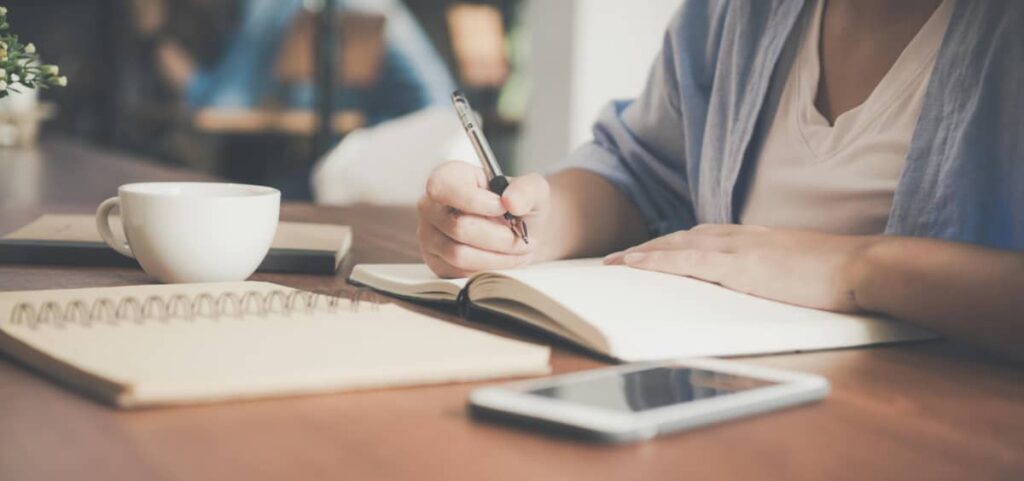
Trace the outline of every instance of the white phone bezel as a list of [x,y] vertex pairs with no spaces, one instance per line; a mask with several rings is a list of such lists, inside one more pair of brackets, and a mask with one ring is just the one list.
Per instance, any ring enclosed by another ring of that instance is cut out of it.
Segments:
[[[703,425],[723,420],[771,410],[786,406],[823,398],[828,393],[829,385],[827,380],[819,376],[748,365],[714,359],[679,359],[681,360],[636,363],[478,389],[470,394],[470,404],[487,409],[579,428],[601,434],[614,439],[650,438],[662,432]],[[528,391],[615,373],[648,369],[656,366],[683,366],[767,380],[780,384],[634,413],[616,411],[530,394]]]

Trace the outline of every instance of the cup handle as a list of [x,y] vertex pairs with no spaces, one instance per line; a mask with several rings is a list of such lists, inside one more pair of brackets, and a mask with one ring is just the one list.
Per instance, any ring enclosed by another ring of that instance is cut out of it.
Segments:
[[130,258],[135,258],[129,246],[126,242],[120,242],[113,234],[109,224],[109,215],[111,210],[120,205],[120,201],[118,197],[111,197],[102,202],[99,206],[96,212],[96,227],[101,237],[107,245],[119,253]]

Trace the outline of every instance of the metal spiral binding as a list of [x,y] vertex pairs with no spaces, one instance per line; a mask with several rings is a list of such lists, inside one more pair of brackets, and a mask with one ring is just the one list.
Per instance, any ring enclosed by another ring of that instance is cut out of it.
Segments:
[[133,322],[139,324],[150,321],[193,320],[198,319],[243,318],[251,316],[288,315],[318,311],[337,312],[340,308],[358,312],[364,303],[368,303],[371,310],[379,310],[380,301],[375,293],[367,289],[358,289],[349,298],[341,297],[342,292],[322,293],[297,290],[248,291],[243,293],[228,292],[215,295],[205,293],[193,296],[179,294],[168,297],[150,296],[140,300],[134,297],[125,297],[117,299],[101,298],[90,301],[75,300],[61,303],[51,301],[40,304],[17,303],[12,309],[9,321],[12,325],[24,325],[33,329],[46,325],[62,327],[68,324],[87,326],[97,323],[116,325],[123,322]]

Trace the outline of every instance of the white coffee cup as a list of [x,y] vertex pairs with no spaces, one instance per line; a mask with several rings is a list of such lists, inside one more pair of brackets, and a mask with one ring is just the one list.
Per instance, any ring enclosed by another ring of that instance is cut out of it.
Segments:
[[[128,183],[120,186],[117,195],[102,202],[96,212],[97,229],[105,242],[116,251],[126,256],[136,258],[147,273],[164,283],[238,281],[246,279],[254,272],[269,251],[279,219],[280,192],[270,187],[227,183],[179,182]],[[109,217],[111,210],[119,205],[126,242],[117,239],[111,232]]]

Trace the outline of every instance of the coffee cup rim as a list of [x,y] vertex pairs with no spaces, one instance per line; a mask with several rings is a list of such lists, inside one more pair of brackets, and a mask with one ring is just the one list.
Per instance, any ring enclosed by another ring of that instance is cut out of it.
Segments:
[[273,187],[251,184],[224,182],[172,182],[138,182],[121,185],[118,189],[119,194],[125,193],[157,197],[180,197],[184,195],[189,195],[210,198],[247,198],[273,196],[280,196],[280,191]]

